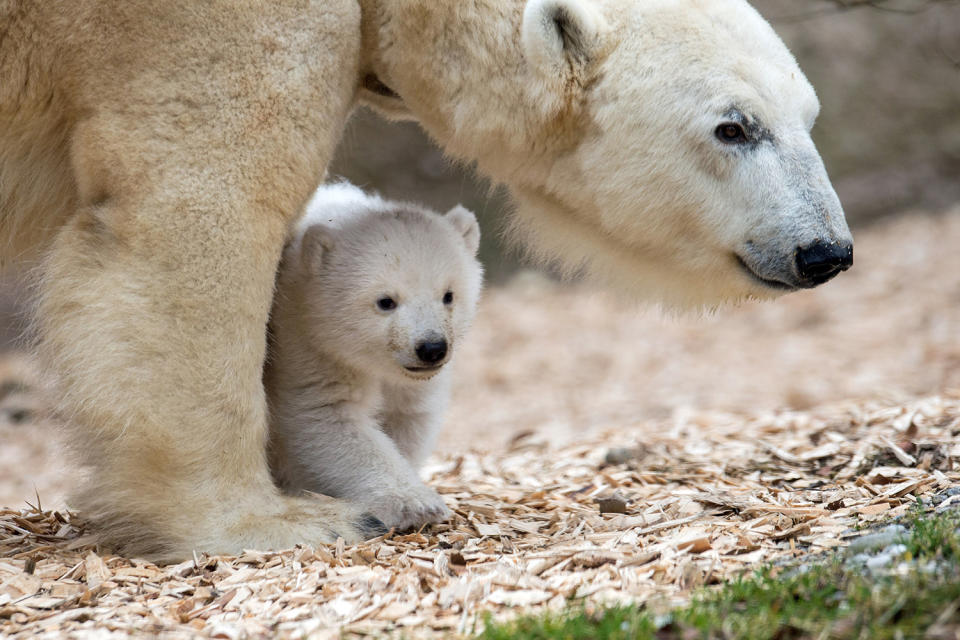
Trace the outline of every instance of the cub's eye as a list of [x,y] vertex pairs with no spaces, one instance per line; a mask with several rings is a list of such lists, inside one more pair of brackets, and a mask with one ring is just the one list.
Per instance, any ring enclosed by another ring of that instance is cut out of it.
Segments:
[[715,133],[716,137],[722,142],[726,144],[742,144],[747,142],[747,138],[743,128],[739,123],[728,122],[720,125],[716,128]]
[[444,295],[442,300],[444,305],[448,305],[452,304],[454,299],[454,295],[452,291],[447,291]]
[[385,296],[377,300],[377,307],[384,311],[389,311],[395,309],[397,305],[396,301],[392,297]]

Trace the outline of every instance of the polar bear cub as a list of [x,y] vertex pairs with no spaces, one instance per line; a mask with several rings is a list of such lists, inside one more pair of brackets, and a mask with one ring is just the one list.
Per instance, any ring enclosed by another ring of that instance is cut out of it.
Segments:
[[443,215],[410,204],[387,201],[347,184],[321,186],[308,205],[306,215],[285,247],[278,275],[270,327],[270,349],[264,378],[271,418],[271,465],[277,483],[289,493],[308,491],[345,499],[361,505],[389,527],[404,528],[445,519],[450,513],[442,498],[419,479],[417,470],[433,447],[450,393],[450,359],[472,322],[482,283],[482,268],[476,258],[480,230],[473,214],[459,205]]

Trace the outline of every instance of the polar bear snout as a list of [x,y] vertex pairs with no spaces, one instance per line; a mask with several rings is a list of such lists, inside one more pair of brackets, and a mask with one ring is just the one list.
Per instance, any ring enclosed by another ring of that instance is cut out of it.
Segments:
[[827,239],[819,238],[793,246],[792,250],[780,243],[760,243],[750,240],[733,256],[741,269],[751,280],[769,290],[789,291],[816,287],[832,279],[853,265],[853,244],[848,235],[844,237]]
[[798,248],[796,254],[796,262],[797,272],[808,288],[825,283],[840,273],[850,268],[853,263],[853,245],[848,243],[834,242],[826,242],[818,240],[808,246]]
[[446,357],[448,350],[448,344],[446,340],[442,339],[421,342],[416,346],[415,352],[419,360],[424,364],[430,366],[435,366],[441,363]]
[[411,345],[404,350],[398,357],[407,375],[419,379],[427,379],[433,376],[450,361],[453,349],[444,332],[434,330],[416,337]]

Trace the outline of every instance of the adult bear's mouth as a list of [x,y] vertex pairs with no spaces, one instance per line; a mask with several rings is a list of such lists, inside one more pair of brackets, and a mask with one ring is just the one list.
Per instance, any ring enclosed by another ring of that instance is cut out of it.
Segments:
[[748,264],[739,254],[734,253],[733,255],[741,268],[751,279],[767,287],[785,291],[792,291],[797,289],[798,287],[792,284],[784,282],[779,280],[766,278],[760,275],[752,268]]

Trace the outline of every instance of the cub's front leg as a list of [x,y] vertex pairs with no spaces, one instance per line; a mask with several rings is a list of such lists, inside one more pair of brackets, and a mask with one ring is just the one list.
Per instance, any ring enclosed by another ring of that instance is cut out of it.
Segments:
[[420,480],[416,472],[391,438],[382,431],[375,422],[364,416],[324,407],[303,418],[310,422],[295,427],[278,425],[274,446],[280,449],[276,454],[285,468],[281,480],[288,492],[307,491],[336,497],[361,506],[381,520],[388,527],[402,529],[445,520],[451,514],[442,497]]
[[446,368],[431,379],[414,384],[398,385],[385,385],[383,402],[378,421],[384,432],[388,434],[399,450],[415,469],[420,468],[434,448],[436,440],[442,425],[444,415],[449,401],[452,371]]

